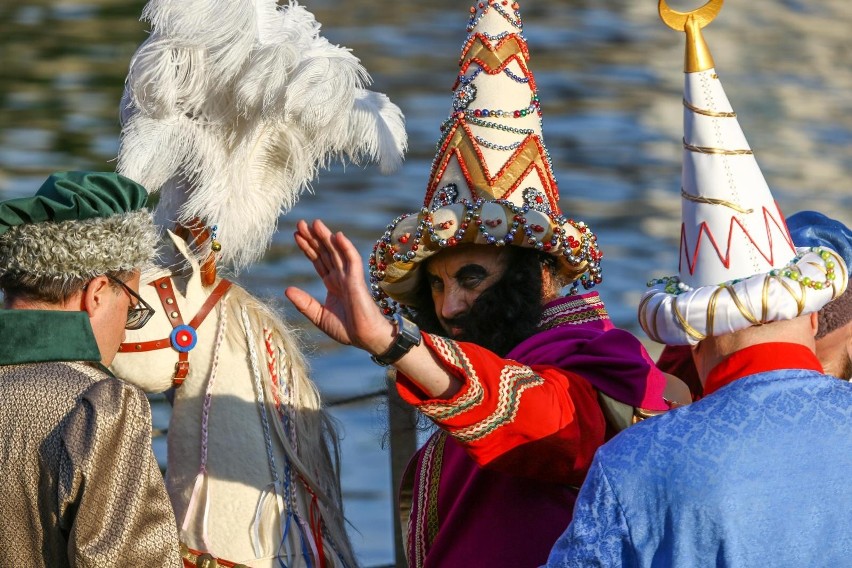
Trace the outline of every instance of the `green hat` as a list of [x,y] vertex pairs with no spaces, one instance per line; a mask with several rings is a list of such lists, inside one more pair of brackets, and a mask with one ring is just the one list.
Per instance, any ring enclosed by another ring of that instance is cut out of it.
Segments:
[[131,270],[150,262],[154,255],[157,235],[151,215],[144,207],[147,197],[145,188],[125,177],[112,172],[59,172],[50,176],[33,196],[8,200],[0,203],[0,274],[24,273],[40,277],[62,276],[86,278],[109,272]]
[[60,172],[52,175],[45,181],[34,196],[8,200],[0,203],[0,235],[6,233],[10,228],[22,225],[45,222],[78,221],[96,218],[105,218],[141,209],[144,205],[147,198],[147,192],[142,186],[118,174],[105,172]]

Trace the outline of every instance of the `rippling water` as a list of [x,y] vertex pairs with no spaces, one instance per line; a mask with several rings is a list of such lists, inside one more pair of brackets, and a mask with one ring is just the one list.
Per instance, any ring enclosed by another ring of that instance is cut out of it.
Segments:
[[[525,0],[522,9],[544,116],[544,132],[561,190],[563,211],[591,224],[605,253],[603,296],[616,323],[636,331],[635,307],[648,277],[674,272],[679,231],[683,38],[658,21],[655,0]],[[705,34],[724,86],[778,203],[787,214],[808,207],[852,223],[852,192],[848,191],[852,159],[852,44],[849,40],[852,6],[847,0],[729,0]],[[384,178],[373,168],[336,166],[318,176],[313,189],[280,223],[280,230],[263,262],[239,275],[238,281],[258,295],[279,300],[287,284],[320,292],[310,265],[296,254],[291,235],[296,219],[320,217],[348,234],[365,252],[395,215],[416,210],[421,203],[440,123],[447,115],[469,4],[444,0],[417,3],[382,0],[314,0],[305,3],[323,24],[329,40],[351,47],[374,77],[374,89],[387,93],[405,112],[411,148],[402,171]],[[146,32],[138,18],[144,2],[121,0],[0,0],[0,199],[31,193],[50,171],[65,169],[111,169],[118,142],[117,106],[129,59]],[[383,408],[376,402],[334,408],[343,430],[343,485],[356,548],[365,566],[388,563],[392,560],[391,494],[386,452],[380,441],[385,428]],[[363,353],[334,345],[306,328],[316,379],[327,398],[344,397],[382,387],[382,375]],[[675,10],[693,9],[699,1],[670,1]],[[167,424],[167,410],[157,411],[158,426]],[[304,326],[299,316],[291,314],[294,323]]]

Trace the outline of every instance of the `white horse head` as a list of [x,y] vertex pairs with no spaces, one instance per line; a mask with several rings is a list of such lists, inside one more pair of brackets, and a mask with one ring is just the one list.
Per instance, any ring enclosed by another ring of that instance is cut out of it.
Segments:
[[[344,526],[337,462],[337,434],[321,406],[320,395],[310,378],[296,339],[284,322],[268,307],[241,288],[219,280],[205,288],[196,262],[182,239],[169,234],[188,264],[184,274],[146,274],[139,294],[158,311],[142,330],[130,332],[112,366],[116,375],[152,393],[172,388],[177,369],[184,367],[186,375],[175,393],[168,435],[168,464],[166,482],[186,546],[227,560],[253,566],[278,566],[279,557],[289,566],[318,566],[321,555],[332,568],[357,565]],[[185,351],[185,364],[179,364],[181,350]],[[209,307],[207,317],[198,316]]]

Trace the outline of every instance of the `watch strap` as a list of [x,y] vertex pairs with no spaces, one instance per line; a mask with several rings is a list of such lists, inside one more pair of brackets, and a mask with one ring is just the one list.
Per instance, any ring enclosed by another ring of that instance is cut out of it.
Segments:
[[372,361],[381,366],[388,366],[393,364],[410,351],[410,349],[420,344],[421,340],[420,330],[417,325],[404,317],[400,314],[396,314],[394,319],[396,327],[396,335],[392,344],[384,353],[371,356]]

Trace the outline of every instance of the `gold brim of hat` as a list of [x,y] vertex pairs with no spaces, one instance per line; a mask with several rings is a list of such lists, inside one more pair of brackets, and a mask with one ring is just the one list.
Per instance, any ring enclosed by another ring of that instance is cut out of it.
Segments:
[[369,263],[371,284],[374,296],[383,308],[392,311],[391,307],[382,303],[387,297],[403,305],[412,306],[419,279],[419,268],[425,260],[446,248],[462,245],[518,246],[544,252],[556,257],[561,275],[569,282],[577,281],[586,288],[592,288],[601,281],[600,260],[602,255],[597,246],[597,238],[585,223],[504,200],[478,200],[471,202],[464,201],[429,208],[425,207],[415,214],[403,215],[392,222],[374,247]]

